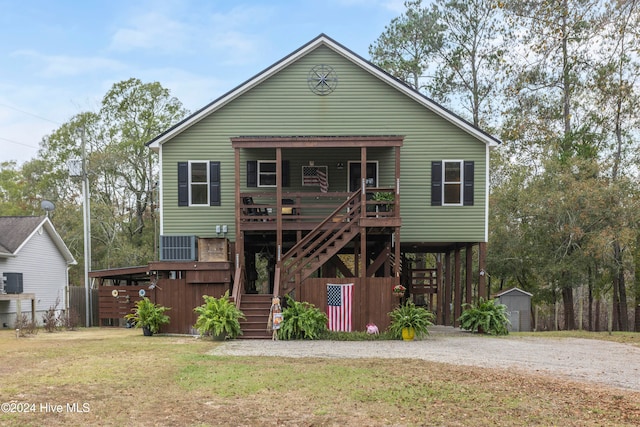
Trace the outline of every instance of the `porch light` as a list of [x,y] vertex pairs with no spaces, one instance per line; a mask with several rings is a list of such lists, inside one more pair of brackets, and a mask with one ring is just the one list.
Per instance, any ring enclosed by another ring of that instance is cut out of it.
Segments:
[[337,167],[338,170],[342,170],[344,167],[344,163],[342,162],[338,162],[336,167]]

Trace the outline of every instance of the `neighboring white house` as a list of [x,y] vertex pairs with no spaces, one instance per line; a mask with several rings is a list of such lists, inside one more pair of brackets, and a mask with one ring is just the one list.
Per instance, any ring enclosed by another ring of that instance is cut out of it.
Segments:
[[[68,284],[68,271],[70,265],[75,265],[76,261],[49,219],[45,217],[14,217],[0,217],[0,279],[8,277],[12,284],[0,284],[0,321],[3,328],[13,327],[16,317],[19,299],[22,313],[32,316],[32,303],[35,308],[35,319],[40,325],[44,313],[59,302],[58,309],[65,309],[67,304],[65,288]],[[21,293],[15,285],[18,278],[22,285]]]

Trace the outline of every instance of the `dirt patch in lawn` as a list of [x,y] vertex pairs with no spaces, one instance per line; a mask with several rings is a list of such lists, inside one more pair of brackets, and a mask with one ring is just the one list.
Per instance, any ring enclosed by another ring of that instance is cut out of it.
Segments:
[[[640,424],[640,392],[583,379],[576,381],[566,376],[536,369],[519,360],[512,366],[495,361],[515,351],[502,352],[491,347],[491,343],[501,343],[503,347],[530,345],[528,337],[493,338],[475,337],[468,334],[440,335],[435,331],[428,339],[411,343],[396,341],[352,342],[306,341],[302,342],[238,341],[222,343],[182,336],[143,337],[140,330],[94,328],[77,332],[41,333],[31,338],[17,339],[7,331],[0,331],[1,403],[13,405],[27,404],[28,411],[3,411],[0,415],[0,426],[79,425],[116,426],[126,425],[147,426],[172,425],[209,426],[308,426],[343,425],[390,426],[436,425],[443,426],[491,425],[635,426]],[[608,351],[607,343],[592,340],[591,351]],[[557,357],[552,362],[560,367],[569,362]],[[474,362],[463,366],[465,356]],[[481,347],[490,361],[482,359]],[[545,354],[539,346],[536,354]]]

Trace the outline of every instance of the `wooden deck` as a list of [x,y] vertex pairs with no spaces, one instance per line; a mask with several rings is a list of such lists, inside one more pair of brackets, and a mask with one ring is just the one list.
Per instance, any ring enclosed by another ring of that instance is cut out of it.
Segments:
[[[329,216],[333,215],[335,211],[353,193],[341,192],[297,192],[283,193],[282,202],[278,205],[275,194],[263,192],[240,193],[240,231],[263,231],[276,230],[278,222],[281,221],[281,230],[286,231],[308,231],[313,229]],[[381,192],[394,194],[394,188],[381,187],[377,188],[367,188],[367,193],[369,200],[366,201],[366,214],[359,219],[361,227],[399,227],[401,223],[399,208],[394,201],[381,201],[371,200],[375,193]],[[343,212],[338,212],[338,218],[347,216],[349,207],[343,207]],[[247,201],[253,202],[248,205]]]
[[21,293],[19,294],[0,294],[0,301],[16,301],[16,314],[19,318],[22,314],[22,300],[31,300],[31,319],[34,323],[36,320],[36,297],[35,293]]

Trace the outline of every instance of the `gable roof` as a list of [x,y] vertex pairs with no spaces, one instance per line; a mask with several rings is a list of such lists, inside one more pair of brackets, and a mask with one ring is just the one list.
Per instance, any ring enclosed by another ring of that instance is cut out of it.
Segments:
[[68,264],[73,265],[77,264],[75,259],[55,229],[48,217],[22,216],[11,216],[9,217],[0,217],[0,257],[7,257],[16,256],[22,248],[29,240],[41,227],[45,229],[60,252]]
[[191,126],[197,123],[222,107],[288,66],[307,54],[321,46],[327,47],[395,88],[428,109],[491,147],[501,143],[498,139],[442,106],[388,73],[382,69],[324,34],[320,35],[279,61],[215,100],[157,136],[146,144],[153,150],[158,150],[161,145]]
[[514,287],[501,292],[495,295],[496,298],[499,297],[509,294],[517,294],[517,293],[525,295],[531,297],[534,295],[530,293],[516,287]]

